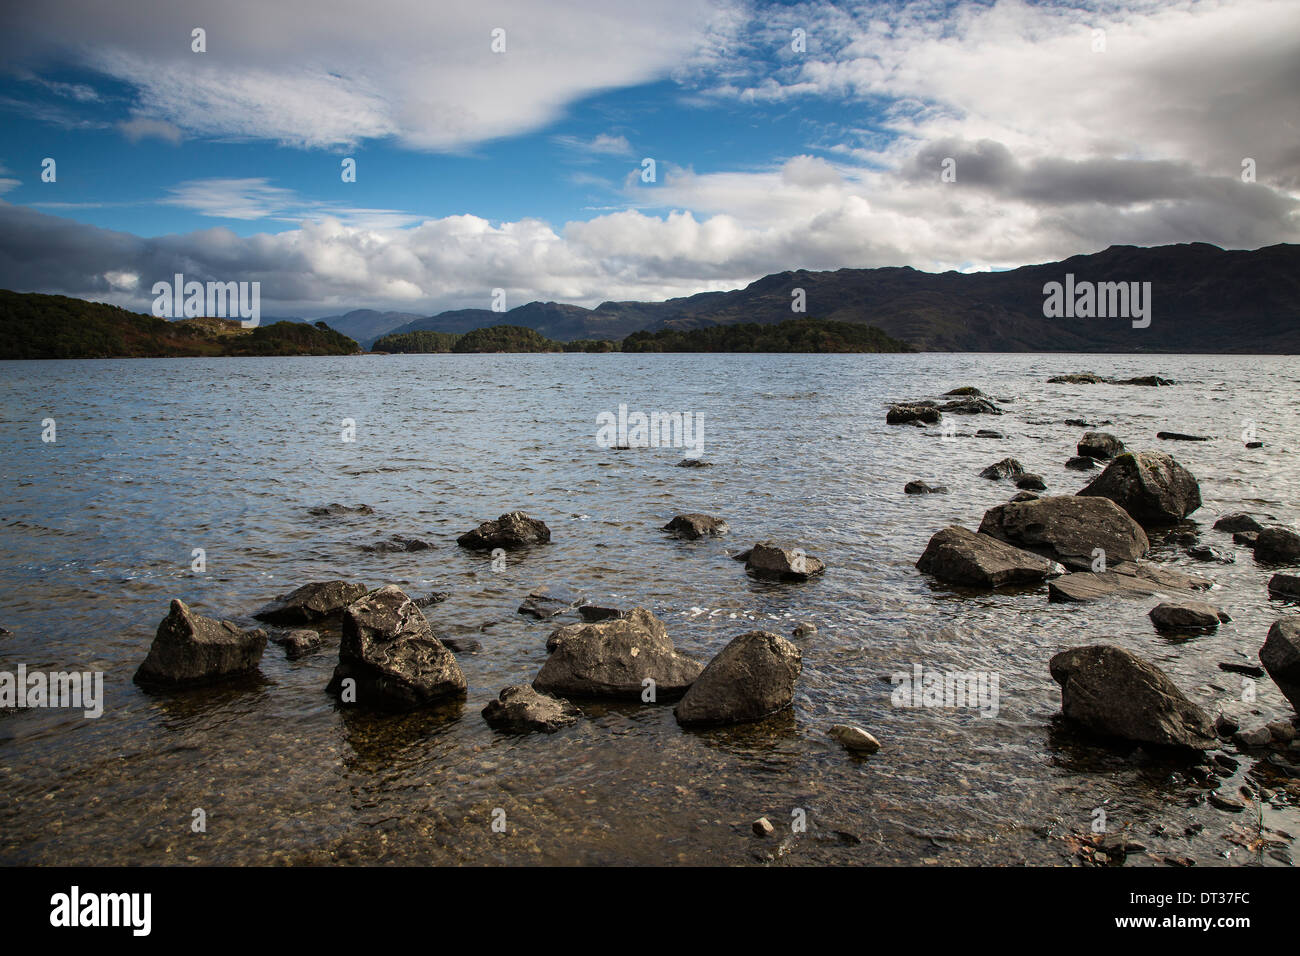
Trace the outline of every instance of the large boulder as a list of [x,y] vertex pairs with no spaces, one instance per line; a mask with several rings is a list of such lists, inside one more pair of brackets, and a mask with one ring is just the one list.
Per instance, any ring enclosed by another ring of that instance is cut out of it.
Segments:
[[499,548],[511,550],[549,542],[551,534],[545,523],[522,512],[517,511],[501,515],[498,519],[484,522],[475,529],[460,536],[457,540],[458,545],[471,549],[482,550]]
[[[329,690],[344,697],[345,701],[376,709],[408,710],[465,694],[467,683],[453,653],[437,639],[419,607],[398,587],[389,585],[371,592],[348,607],[344,614],[339,659]],[[345,681],[355,680],[355,702],[347,698]]]
[[770,541],[756,544],[747,554],[745,567],[746,571],[758,577],[775,580],[804,581],[825,571],[825,564],[819,559],[805,553],[800,549],[786,549]]
[[367,593],[366,585],[338,580],[306,584],[266,605],[254,614],[255,618],[280,627],[287,627],[319,621],[341,613],[347,606]]
[[1168,454],[1161,452],[1140,452],[1119,454],[1088,486],[1078,492],[1078,496],[1110,498],[1143,525],[1165,525],[1175,523],[1199,508],[1202,500],[1196,478]]
[[679,538],[694,540],[708,536],[721,536],[729,533],[729,525],[724,519],[700,513],[689,513],[676,516],[661,529]]
[[646,609],[637,607],[623,617],[565,626],[553,632],[546,645],[550,655],[532,682],[532,687],[541,692],[574,697],[605,697],[641,699],[647,679],[653,680],[656,697],[679,697],[701,673],[703,664],[677,652],[662,622]]
[[951,526],[935,533],[915,567],[948,583],[965,586],[994,588],[1009,584],[1025,584],[1038,583],[1049,577],[1064,573],[1065,568],[1056,562],[998,540],[986,534],[978,534],[960,526]]
[[1300,563],[1300,535],[1291,529],[1272,525],[1260,531],[1255,541],[1253,554],[1256,561],[1269,564],[1288,565]]
[[1109,645],[1094,645],[1070,649],[1052,656],[1049,664],[1051,676],[1062,687],[1062,712],[1069,719],[1096,733],[1146,744],[1205,750],[1219,746],[1212,722],[1202,709],[1188,699],[1158,667],[1121,648]]
[[941,413],[937,406],[931,403],[902,403],[889,406],[886,419],[887,424],[901,424],[918,423],[933,424],[939,422],[941,418]]
[[987,511],[979,528],[980,532],[1062,563],[1073,569],[1090,568],[1094,561],[1094,549],[1103,549],[1107,563],[1136,560],[1149,550],[1149,541],[1141,526],[1114,502],[1105,498],[1083,498],[1076,496],[1053,496],[1031,501],[1013,502],[997,506]]
[[564,726],[574,723],[581,714],[580,710],[568,701],[538,692],[527,684],[507,686],[500,693],[498,698],[490,702],[482,711],[482,715],[487,723],[495,729],[516,733],[542,732],[552,733]]
[[1231,620],[1230,616],[1214,605],[1205,602],[1184,600],[1176,602],[1162,602],[1151,610],[1148,615],[1157,629],[1164,631],[1202,631],[1216,629],[1220,623],[1225,623]]
[[1095,459],[1109,460],[1126,451],[1119,438],[1112,434],[1098,431],[1088,431],[1080,440],[1077,445],[1077,452],[1079,456],[1084,456]]
[[675,718],[684,726],[725,724],[757,720],[784,709],[793,701],[795,682],[802,670],[802,653],[793,643],[776,634],[763,631],[752,631],[735,638],[711,661],[674,709]]
[[1296,710],[1300,713],[1300,617],[1293,616],[1279,619],[1271,626],[1266,640],[1259,652],[1259,658],[1265,669]]
[[144,685],[200,685],[246,674],[258,668],[267,640],[267,634],[261,629],[246,631],[229,622],[203,617],[193,612],[180,600],[172,599],[168,615],[160,623],[148,654],[134,675],[135,682]]

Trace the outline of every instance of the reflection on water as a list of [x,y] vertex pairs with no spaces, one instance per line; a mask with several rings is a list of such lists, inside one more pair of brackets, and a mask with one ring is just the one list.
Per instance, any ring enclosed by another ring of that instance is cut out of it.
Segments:
[[[1265,570],[1208,525],[1231,509],[1296,517],[1296,372],[1289,358],[1077,356],[712,356],[558,355],[4,363],[0,383],[5,499],[0,506],[0,668],[104,670],[107,710],[97,722],[56,710],[0,711],[0,863],[91,863],[1069,863],[1064,834],[1086,832],[1098,806],[1155,852],[1191,856],[1203,865],[1276,861],[1223,839],[1235,817],[1206,806],[1186,766],[1138,749],[1104,747],[1064,726],[1046,661],[1065,646],[1110,639],[1154,661],[1210,712],[1241,697],[1240,678],[1217,665],[1252,660],[1280,606],[1267,600]],[[1102,420],[1131,447],[1169,449],[1201,479],[1205,506],[1192,517],[1203,542],[1238,555],[1235,565],[1195,563],[1166,535],[1153,541],[1158,559],[1216,581],[1213,598],[1234,621],[1188,641],[1161,638],[1145,616],[1157,597],[1089,605],[1048,604],[1045,587],[974,593],[936,585],[913,568],[931,533],[950,522],[973,527],[1011,488],[976,477],[981,467],[1012,454],[1063,494],[1090,480],[1063,467],[1082,431],[1064,419]],[[706,659],[742,631],[812,622],[794,709],[752,726],[682,732],[667,701],[654,706],[582,702],[583,720],[553,735],[495,734],[479,713],[504,685],[532,680],[553,626],[516,613],[523,596],[540,585],[577,591],[597,602],[647,606],[664,619],[680,651]],[[377,716],[341,709],[326,692],[339,640],[296,662],[270,644],[256,679],[181,695],[144,693],[130,681],[172,597],[243,624],[262,603],[304,582],[337,577],[451,595],[425,611],[437,632],[461,642],[468,697],[422,714]],[[674,449],[615,451],[596,445],[596,415],[619,405],[702,415],[710,468],[677,468]],[[885,401],[931,397],[965,383],[1012,400],[992,426],[1008,437],[941,442],[937,430],[884,425]],[[890,675],[916,665],[999,674],[999,713],[892,707]],[[456,548],[459,533],[515,507],[547,520],[554,539],[494,572],[490,555]],[[828,573],[802,586],[751,581],[730,555],[768,536],[793,540],[828,563]],[[1115,376],[1162,374],[1187,383],[1173,388],[1046,385],[1048,375],[1084,369]],[[659,530],[676,512],[723,515],[731,536],[686,543]],[[824,734],[834,722],[862,724],[884,743],[880,754],[856,758]],[[1262,680],[1251,725],[1291,712],[1270,682]],[[431,541],[430,551],[379,554],[362,548],[397,534]],[[310,516],[308,509],[333,502],[372,505],[374,515]],[[950,495],[904,497],[901,485],[917,477],[949,485]],[[1266,809],[1266,824],[1300,833],[1294,809]],[[1243,420],[1254,420],[1267,447],[1246,451],[1239,440]],[[1216,436],[1207,443],[1159,443],[1160,429]],[[759,815],[778,826],[766,842],[749,832]],[[57,418],[59,443],[40,443],[44,417]],[[207,573],[190,572],[193,548],[205,549]],[[342,419],[356,420],[356,442],[339,441]],[[205,811],[207,833],[191,832],[194,809]]]

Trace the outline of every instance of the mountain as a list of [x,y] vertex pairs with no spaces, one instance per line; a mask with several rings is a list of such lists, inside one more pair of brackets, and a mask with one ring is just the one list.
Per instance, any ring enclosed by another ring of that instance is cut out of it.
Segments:
[[[1102,252],[1000,272],[935,274],[904,267],[783,272],[765,277],[738,291],[705,293],[659,302],[605,302],[593,309],[550,302],[532,302],[505,313],[471,309],[442,313],[397,327],[396,332],[427,330],[457,333],[502,322],[532,328],[551,339],[620,339],[634,331],[681,330],[744,322],[768,324],[800,316],[791,312],[792,290],[804,289],[808,317],[872,325],[925,351],[1219,352],[1300,353],[1300,245],[1280,244],[1252,251],[1225,250],[1202,242],[1158,247],[1112,246]],[[1137,329],[1125,318],[1048,318],[1044,316],[1045,283],[1064,283],[1068,272],[1079,282],[1151,282],[1151,326]]]
[[308,325],[285,320],[245,330],[237,319],[201,318],[172,321],[111,306],[67,297],[0,290],[0,359],[53,359],[131,357],[340,355],[358,354],[358,343],[323,324]]
[[324,321],[332,328],[354,339],[368,350],[376,339],[406,324],[421,318],[418,314],[392,311],[379,311],[368,309],[357,309],[341,315],[323,317],[320,321]]

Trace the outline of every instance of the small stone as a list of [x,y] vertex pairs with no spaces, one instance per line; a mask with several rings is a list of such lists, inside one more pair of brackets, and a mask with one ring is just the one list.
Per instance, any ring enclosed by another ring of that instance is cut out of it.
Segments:
[[752,829],[755,835],[761,837],[770,837],[775,831],[775,827],[766,817],[762,817],[752,823]]
[[1232,794],[1217,790],[1211,792],[1208,797],[1210,803],[1219,809],[1231,812],[1241,812],[1247,808],[1247,803]]
[[859,753],[872,754],[878,752],[881,745],[873,735],[859,727],[843,724],[835,724],[827,731],[828,735],[850,750]]
[[796,639],[814,636],[818,633],[818,629],[816,625],[809,622],[800,622],[794,628],[791,635]]
[[299,659],[324,643],[324,639],[318,631],[309,629],[294,629],[290,630],[272,633],[269,637],[270,641],[282,646],[288,659]]

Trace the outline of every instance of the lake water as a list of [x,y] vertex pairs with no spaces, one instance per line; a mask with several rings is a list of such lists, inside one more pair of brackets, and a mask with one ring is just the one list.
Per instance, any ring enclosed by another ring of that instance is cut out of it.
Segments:
[[[1248,727],[1292,713],[1266,677],[1252,706],[1219,661],[1251,663],[1281,607],[1266,598],[1268,571],[1209,524],[1228,510],[1269,511],[1290,525],[1297,515],[1300,368],[1292,357],[997,355],[571,355],[0,362],[0,626],[0,670],[103,670],[107,706],[98,720],[65,710],[0,711],[0,863],[724,863],[959,864],[1070,863],[1066,834],[1088,832],[1096,808],[1154,852],[1190,856],[1202,865],[1283,862],[1225,838],[1258,817],[1209,808],[1175,762],[1086,740],[1059,722],[1060,695],[1046,664],[1063,647],[1110,640],[1156,662],[1202,707],[1252,713]],[[1062,467],[1082,432],[1066,418],[1105,419],[1130,448],[1169,450],[1201,479],[1203,542],[1237,553],[1235,565],[1201,565],[1155,536],[1153,558],[1216,580],[1211,598],[1234,617],[1215,634],[1177,643],[1160,637],[1145,615],[1157,598],[1049,605],[1045,587],[1002,593],[955,593],[913,568],[931,534],[952,522],[971,527],[1016,489],[977,477],[980,468],[1012,454],[1058,493],[1073,493],[1090,478]],[[706,660],[742,631],[814,622],[793,709],[759,724],[684,733],[666,705],[583,704],[584,720],[554,735],[505,736],[491,730],[479,713],[504,685],[532,681],[554,626],[516,613],[523,596],[544,583],[660,615],[680,650]],[[436,632],[482,645],[457,657],[470,685],[466,701],[403,717],[344,711],[324,690],[337,656],[337,639],[298,662],[268,644],[257,682],[180,694],[146,695],[130,680],[174,596],[203,613],[246,623],[261,604],[306,582],[336,578],[452,595],[426,612]],[[677,449],[608,450],[595,443],[597,414],[629,409],[691,412],[703,418],[705,469],[676,468]],[[962,432],[995,427],[1008,438],[941,441],[937,429],[885,426],[885,403],[971,385],[1008,400],[1006,416],[957,417]],[[986,671],[999,675],[999,712],[892,706],[890,675],[918,664],[941,671]],[[457,548],[457,535],[515,508],[546,520],[554,540],[494,571],[490,556]],[[828,572],[805,585],[757,583],[728,555],[769,537],[794,541],[828,563]],[[1047,385],[1049,375],[1084,370],[1115,376],[1159,374],[1184,383],[1171,388]],[[659,530],[677,512],[725,516],[731,536],[688,543]],[[861,724],[884,743],[878,755],[857,759],[824,734],[834,722]],[[371,554],[360,547],[395,534],[428,539],[431,551]],[[332,502],[372,505],[375,515],[324,520],[307,509]],[[1263,824],[1300,834],[1296,809],[1264,807]],[[948,484],[952,494],[908,498],[901,486],[915,477]],[[1158,442],[1160,429],[1215,436],[1205,444]],[[1267,447],[1246,451],[1240,436],[1249,419]],[[749,832],[760,815],[778,827],[765,842]],[[45,418],[56,419],[57,443],[41,442]],[[207,572],[191,572],[194,548],[205,549]],[[207,832],[191,832],[194,809],[206,812]],[[341,441],[343,419],[356,421],[355,442]]]

